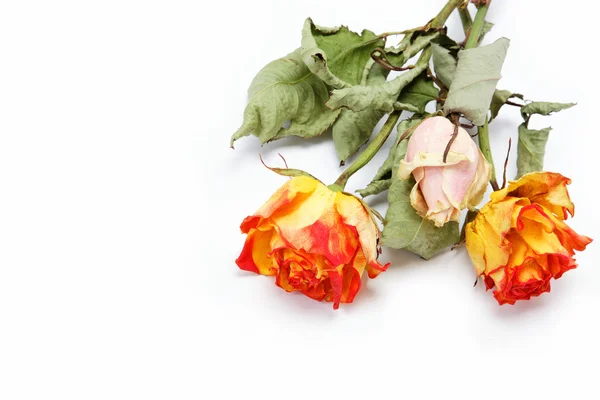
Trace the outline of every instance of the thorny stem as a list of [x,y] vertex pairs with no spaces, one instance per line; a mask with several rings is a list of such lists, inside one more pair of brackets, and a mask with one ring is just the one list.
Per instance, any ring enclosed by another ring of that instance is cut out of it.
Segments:
[[[401,111],[397,110],[389,114],[388,118],[381,130],[367,147],[356,159],[338,178],[332,186],[338,187],[343,191],[349,178],[368,163],[380,149],[391,133],[400,117]],[[449,0],[438,14],[427,26],[432,29],[438,29],[443,27],[446,21],[455,8],[464,3],[464,0]],[[417,62],[417,65],[428,64],[431,57],[431,48],[429,47],[423,50]]]

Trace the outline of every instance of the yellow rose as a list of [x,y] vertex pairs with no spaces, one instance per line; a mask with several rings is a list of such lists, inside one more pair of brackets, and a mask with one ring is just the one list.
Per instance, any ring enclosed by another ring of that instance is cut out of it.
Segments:
[[483,207],[473,222],[466,226],[466,245],[479,277],[483,275],[487,290],[495,287],[494,296],[500,304],[513,304],[518,300],[525,300],[550,290],[550,280],[560,278],[564,272],[577,266],[574,258],[575,250],[582,251],[593,239],[579,235],[564,222],[569,214],[574,215],[574,206],[569,197],[566,185],[570,183],[569,179],[557,173],[536,172],[525,175],[517,181],[510,182],[507,188],[492,193],[490,202]]
[[339,191],[333,191],[315,179],[301,175],[288,181],[253,215],[246,218],[241,225],[242,232],[248,235],[243,249],[236,262],[240,269],[264,275],[275,275],[277,285],[289,292],[298,291],[314,299],[332,301],[336,310],[340,303],[351,303],[361,286],[361,276],[366,268],[370,278],[374,278],[389,265],[382,266],[377,260],[378,253],[377,246],[380,232],[370,213],[356,197]]

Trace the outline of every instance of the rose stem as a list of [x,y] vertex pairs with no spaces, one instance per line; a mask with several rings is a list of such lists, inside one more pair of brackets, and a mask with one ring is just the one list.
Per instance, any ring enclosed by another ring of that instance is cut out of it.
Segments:
[[380,131],[368,146],[357,158],[337,179],[334,184],[343,190],[349,178],[356,172],[368,163],[379,150],[387,139],[400,118],[401,110],[396,110],[389,114],[389,117]]
[[[401,111],[397,110],[389,114],[388,118],[381,130],[363,152],[357,158],[338,178],[332,186],[336,187],[343,191],[349,178],[368,163],[380,149],[387,139],[398,121],[400,117]],[[427,26],[431,29],[438,29],[443,27],[446,21],[455,8],[464,2],[464,0],[449,0],[438,14]],[[416,65],[428,64],[431,57],[431,50],[428,46],[421,54]]]
[[465,35],[468,36],[473,22],[472,19],[471,15],[467,7],[463,7],[459,7],[458,9],[461,21]]
[[[494,191],[500,190],[499,189],[496,176],[496,171],[491,150],[489,135],[489,130],[487,118],[483,126],[478,127],[479,146],[486,159],[491,164],[491,170],[490,183]],[[465,49],[470,49],[477,46],[485,20],[486,15],[489,7],[489,2],[478,7],[478,9],[465,44]]]
[[453,11],[457,7],[465,2],[465,0],[449,0],[447,3],[438,14],[431,22],[428,26],[433,29],[438,29],[443,27],[446,21]]
[[473,48],[477,46],[482,29],[484,25],[486,15],[489,8],[489,4],[486,4],[479,6],[474,20],[472,25],[467,39],[465,43],[465,49]]

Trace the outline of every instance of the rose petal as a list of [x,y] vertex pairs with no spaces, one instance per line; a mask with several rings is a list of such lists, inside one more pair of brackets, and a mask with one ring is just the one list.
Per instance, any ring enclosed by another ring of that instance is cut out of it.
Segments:
[[270,243],[272,235],[272,231],[260,231],[252,228],[249,232],[240,256],[236,259],[236,263],[240,269],[265,275],[273,275],[276,273],[276,269],[273,265],[273,261],[270,255],[271,251]]

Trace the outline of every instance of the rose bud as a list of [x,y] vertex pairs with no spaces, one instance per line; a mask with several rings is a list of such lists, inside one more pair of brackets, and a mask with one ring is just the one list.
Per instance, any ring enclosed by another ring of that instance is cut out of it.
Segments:
[[560,278],[564,272],[577,267],[574,257],[574,250],[583,251],[592,239],[579,235],[564,222],[568,214],[574,215],[574,206],[569,197],[566,185],[572,181],[557,173],[536,172],[525,175],[517,181],[510,182],[507,188],[492,193],[490,201],[480,211],[474,221],[466,226],[466,246],[479,276],[483,275],[487,290],[496,287],[493,293],[499,304],[513,304],[518,300],[526,300],[550,290],[550,280]]
[[415,130],[409,139],[405,158],[401,162],[398,173],[399,179],[410,179],[411,173],[416,181],[410,195],[410,202],[420,216],[431,220],[439,227],[443,226],[447,221],[459,221],[460,211],[468,207],[472,209],[480,203],[484,195],[491,171],[489,164],[473,140],[465,129],[458,127],[458,132],[444,163],[444,153],[456,127],[446,118],[438,116],[424,120]]
[[366,268],[369,278],[374,278],[390,264],[383,266],[377,261],[379,230],[370,213],[357,197],[338,191],[334,191],[315,179],[303,175],[289,180],[253,215],[245,218],[241,225],[242,232],[248,235],[243,249],[236,262],[240,269],[264,275],[275,275],[277,285],[289,292],[298,291],[313,299],[333,302],[334,309],[338,308],[340,303],[351,303],[361,286],[361,276]]

